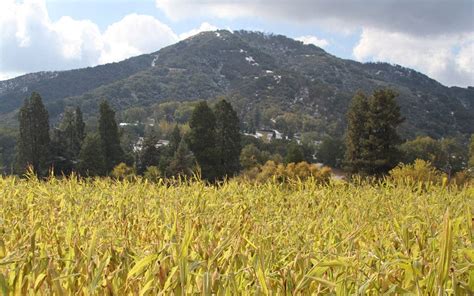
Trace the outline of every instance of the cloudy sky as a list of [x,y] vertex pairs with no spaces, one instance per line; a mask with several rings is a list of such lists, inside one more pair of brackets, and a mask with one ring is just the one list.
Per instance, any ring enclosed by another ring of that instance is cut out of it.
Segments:
[[31,72],[47,70],[62,70],[90,66],[117,61],[143,53],[152,52],[202,31],[220,28],[235,30],[239,29],[256,30],[281,34],[322,47],[331,54],[360,61],[381,61],[403,65],[425,73],[446,85],[466,86],[474,84],[474,0],[239,0],[8,0],[0,0],[0,80]]

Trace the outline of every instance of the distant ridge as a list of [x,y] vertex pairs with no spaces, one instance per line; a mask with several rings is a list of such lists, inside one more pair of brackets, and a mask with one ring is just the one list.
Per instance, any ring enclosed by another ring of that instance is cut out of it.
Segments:
[[58,116],[67,105],[80,105],[86,114],[94,114],[99,100],[106,98],[119,110],[173,100],[184,101],[212,98],[223,95],[229,96],[242,107],[239,111],[244,120],[249,111],[258,107],[263,110],[270,107],[280,110],[315,117],[326,132],[342,134],[345,123],[344,118],[350,99],[357,90],[371,91],[376,88],[387,87],[395,89],[400,95],[398,99],[403,115],[406,119],[401,128],[403,134],[407,137],[425,134],[435,137],[474,134],[474,88],[447,87],[417,71],[396,65],[381,63],[361,63],[336,57],[313,45],[305,45],[301,42],[279,35],[266,34],[258,32],[220,30],[213,32],[204,32],[153,53],[131,58],[121,62],[69,71],[35,73],[0,82],[0,123],[14,124],[14,115],[26,96],[35,90],[41,94],[53,119]]

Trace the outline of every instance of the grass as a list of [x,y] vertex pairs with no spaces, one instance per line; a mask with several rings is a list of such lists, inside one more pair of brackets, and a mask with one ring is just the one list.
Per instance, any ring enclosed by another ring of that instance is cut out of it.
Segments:
[[109,179],[83,181],[74,179],[52,179],[46,182],[6,177],[0,179],[0,295],[125,295],[183,295],[188,294],[217,295],[288,295],[331,294],[336,295],[373,294],[464,295],[474,292],[474,265],[473,232],[474,188],[413,187],[388,183],[351,185],[346,183],[318,185],[310,181],[289,186],[269,183],[257,185],[231,181],[218,187],[212,187],[196,182],[171,186],[149,183],[141,180],[117,182]]

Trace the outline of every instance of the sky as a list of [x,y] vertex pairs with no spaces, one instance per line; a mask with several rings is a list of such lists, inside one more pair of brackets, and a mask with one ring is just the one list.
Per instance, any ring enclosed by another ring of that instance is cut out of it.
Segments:
[[202,31],[221,29],[237,30],[244,29],[284,35],[308,43],[315,44],[333,55],[362,62],[377,61],[397,64],[420,71],[448,86],[474,86],[474,0],[243,0],[88,0],[0,0],[0,81],[30,72],[73,69],[120,61],[129,57],[156,51]]

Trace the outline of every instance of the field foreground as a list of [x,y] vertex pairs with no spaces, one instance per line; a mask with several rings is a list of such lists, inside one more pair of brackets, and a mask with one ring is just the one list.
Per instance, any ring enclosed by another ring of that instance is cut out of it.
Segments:
[[342,183],[323,186],[310,182],[288,186],[272,184],[254,185],[231,181],[219,187],[210,187],[198,182],[176,186],[148,183],[144,181],[118,182],[106,179],[93,181],[61,180],[39,181],[0,177],[0,292],[6,295],[32,294],[51,295],[118,295],[195,294],[212,295],[258,294],[285,295],[330,294],[340,295],[357,294],[401,294],[408,292],[421,295],[450,294],[465,295],[474,291],[474,260],[472,214],[474,207],[474,187],[461,189],[436,187],[427,188],[388,184],[354,186]]

